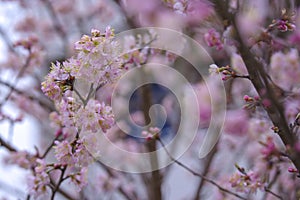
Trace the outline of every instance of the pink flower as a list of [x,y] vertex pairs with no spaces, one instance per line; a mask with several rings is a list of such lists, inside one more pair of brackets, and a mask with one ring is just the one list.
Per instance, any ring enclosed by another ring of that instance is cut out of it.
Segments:
[[288,167],[288,172],[293,173],[297,173],[298,171],[296,168],[292,167]]
[[276,147],[272,137],[267,137],[267,139],[266,143],[263,143],[264,147],[261,150],[261,152],[266,158],[277,153],[278,151]]
[[30,176],[28,180],[29,192],[32,195],[36,198],[41,196],[47,193],[47,187],[50,183],[50,179],[48,174],[46,170],[48,169],[44,160],[39,160],[37,161],[38,165],[34,168],[34,175]]
[[88,180],[87,175],[88,169],[84,167],[84,168],[81,169],[80,172],[76,173],[70,175],[71,181],[76,187],[78,192],[80,192],[84,186],[86,186],[88,184]]
[[216,47],[217,50],[222,50],[223,48],[223,44],[221,40],[221,37],[219,32],[215,32],[217,31],[214,29],[210,29],[206,34],[205,32],[204,39],[209,47]]
[[105,133],[114,123],[114,117],[112,113],[112,108],[109,106],[107,106],[103,103],[101,103],[96,100],[89,100],[89,101],[85,107],[82,107],[78,110],[77,115],[77,126],[81,128],[83,129],[81,130],[96,132],[101,129]]
[[188,0],[187,3],[186,8],[186,12],[188,19],[188,21],[192,23],[196,23],[201,21],[208,17],[213,11],[212,5],[207,1],[205,0]]
[[272,55],[270,65],[270,73],[271,77],[275,84],[287,91],[291,90],[294,86],[299,86],[300,82],[300,70],[299,53],[297,49],[291,49],[291,50],[285,53],[281,52],[277,52]]
[[64,165],[73,163],[74,160],[73,159],[72,147],[70,143],[66,140],[65,140],[61,142],[57,141],[55,141],[55,145],[57,145],[53,148],[55,148],[55,156],[57,160],[58,160],[60,164]]
[[73,158],[75,166],[80,167],[87,167],[93,160],[93,159],[87,149],[85,145],[84,146],[84,141],[80,140],[78,140],[74,148],[75,149],[74,151]]
[[85,167],[89,165],[92,161],[93,160],[85,146],[83,141],[82,140],[78,140],[71,143],[66,140],[65,140],[61,142],[56,141],[55,144],[56,144],[55,149],[55,156],[59,163],[63,165],[68,165],[72,168],[77,167]]
[[247,172],[249,173],[242,174],[239,172],[236,173],[232,175],[229,181],[230,184],[231,182],[231,187],[235,188],[238,190],[236,191],[247,193],[254,193],[259,189],[263,188],[263,184],[258,175],[252,171]]
[[59,99],[61,96],[61,90],[59,86],[53,81],[55,80],[48,80],[50,79],[47,80],[43,82],[42,82],[41,86],[42,86],[41,88],[44,94],[50,98],[52,100],[59,100]]
[[296,27],[295,24],[292,23],[287,20],[281,19],[277,21],[276,24],[277,29],[281,31],[282,32],[291,31],[295,30]]
[[51,70],[49,74],[47,75],[50,77],[54,79],[55,80],[61,81],[66,80],[69,78],[69,74],[65,69],[63,65],[61,63],[57,62],[56,65],[53,63],[52,62],[51,69]]

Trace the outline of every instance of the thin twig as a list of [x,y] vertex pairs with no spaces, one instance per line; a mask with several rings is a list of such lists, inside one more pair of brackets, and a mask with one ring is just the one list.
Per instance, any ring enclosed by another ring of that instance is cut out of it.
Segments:
[[273,195],[276,193],[272,192],[274,193],[270,192],[272,187],[276,182],[276,181],[278,178],[280,174],[281,173],[279,168],[277,166],[276,172],[274,176],[268,185],[269,186],[267,186],[264,188],[266,192],[263,197],[263,200],[266,199],[267,199],[268,192],[269,193]]
[[65,53],[68,52],[68,39],[67,34],[64,30],[63,26],[60,22],[59,18],[52,4],[49,0],[43,0],[44,3],[46,8],[48,9],[51,19],[52,19],[54,28],[57,32],[61,39],[64,46]]
[[[207,158],[204,169],[202,173],[203,176],[206,176],[208,173],[214,157],[217,151],[217,147],[216,146],[218,145],[215,145],[215,146],[207,157]],[[201,179],[198,186],[197,191],[196,191],[194,200],[198,200],[200,196],[201,192],[201,190],[202,190],[205,183],[204,179]]]
[[51,143],[45,151],[44,153],[41,157],[42,159],[46,157],[46,156],[50,151],[52,149],[55,142],[58,138],[60,135],[57,135],[52,141]]
[[82,101],[83,105],[86,105],[86,101],[85,100],[77,90],[74,86],[73,90],[77,95],[80,99]]
[[1,136],[0,138],[0,146],[2,146],[6,148],[8,150],[12,152],[16,152],[17,151],[16,148],[15,148],[3,140]]
[[63,167],[61,170],[61,174],[59,179],[58,182],[54,188],[52,192],[51,200],[54,200],[55,195],[64,179],[64,175],[67,167]]
[[0,29],[0,34],[2,37],[5,43],[10,51],[17,54],[17,53],[14,47],[13,48],[13,44],[11,40],[5,32],[1,26]]
[[166,148],[164,143],[163,142],[160,138],[156,139],[158,140],[169,157],[170,159],[178,165],[185,169],[195,176],[197,176],[201,178],[205,181],[210,183],[215,186],[220,190],[224,192],[232,195],[240,199],[247,200],[247,198],[245,198],[236,193],[233,192],[219,185],[219,184],[203,175],[193,170],[184,164],[174,158],[173,157]]
[[281,200],[284,200],[282,199],[284,198],[279,195],[273,192],[269,189],[266,187],[265,188],[264,187],[265,191],[271,194]]
[[235,74],[231,76],[234,78],[240,78],[249,79],[250,81],[250,76],[248,75],[239,75]]
[[50,110],[50,112],[55,110],[54,106],[53,106],[49,104],[48,104],[40,99],[37,98],[33,96],[29,95],[22,91],[16,88],[12,85],[8,83],[1,80],[0,79],[0,84],[5,86],[9,88],[11,91],[15,92],[20,95],[23,96],[28,99],[36,102],[42,107],[47,109],[49,112]]
[[[117,189],[118,189],[118,190],[126,199],[131,200],[137,199],[137,195],[136,192],[133,191],[133,195],[128,194],[124,188],[120,185],[119,185]],[[116,178],[116,176],[110,168],[109,168],[99,161],[96,161],[106,172],[110,177],[115,178]]]
[[[24,65],[22,67],[18,73],[14,81],[12,82],[14,82],[13,85],[17,85],[18,82],[20,77],[21,77],[21,76],[25,71],[29,65],[32,55],[31,57],[31,51],[29,48],[29,54]],[[0,107],[4,105],[8,100],[13,92],[13,90],[11,87],[9,93],[5,96],[4,100],[0,103]]]

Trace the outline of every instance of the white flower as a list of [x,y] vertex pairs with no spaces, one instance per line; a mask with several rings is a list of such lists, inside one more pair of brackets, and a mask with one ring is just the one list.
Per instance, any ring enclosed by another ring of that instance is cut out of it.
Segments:
[[219,72],[218,68],[219,70],[219,67],[215,64],[211,64],[209,67],[209,73],[212,74],[218,74]]

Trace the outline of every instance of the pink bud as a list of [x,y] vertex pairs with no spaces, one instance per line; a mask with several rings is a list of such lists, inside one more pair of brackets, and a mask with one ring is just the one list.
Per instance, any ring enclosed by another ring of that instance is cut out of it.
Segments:
[[250,100],[252,98],[250,97],[247,95],[246,94],[243,98],[246,102]]
[[292,173],[296,173],[297,171],[298,170],[292,167],[288,167],[288,172]]
[[264,107],[270,107],[271,105],[271,101],[268,99],[263,99],[262,103]]

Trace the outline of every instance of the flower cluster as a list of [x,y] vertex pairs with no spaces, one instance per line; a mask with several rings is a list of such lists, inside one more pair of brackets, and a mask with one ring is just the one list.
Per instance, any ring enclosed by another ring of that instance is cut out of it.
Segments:
[[66,140],[60,141],[62,142],[56,141],[55,144],[55,156],[61,165],[71,165],[79,167],[84,167],[88,166],[89,163],[91,163],[92,159],[91,155],[89,153],[84,144],[84,141],[80,140],[76,140],[73,142],[69,142]]
[[119,56],[119,46],[118,42],[114,41],[114,32],[109,26],[102,35],[99,31],[94,29],[90,32],[92,36],[83,35],[80,41],[76,42],[74,49],[75,48],[77,55],[62,63],[57,62],[56,64],[52,64],[50,73],[47,75],[46,79],[42,84],[42,90],[51,100],[58,100],[66,90],[73,90],[72,86],[75,79],[83,81],[89,84],[93,84],[96,87],[101,84],[111,82],[119,76],[122,70],[121,67],[121,62]]
[[[267,137],[266,142],[261,142],[259,143],[263,145],[263,149],[262,147],[261,152],[266,159],[271,157],[272,156],[280,156],[279,151],[276,146],[274,142],[272,137]],[[273,127],[274,132],[278,132],[277,127]]]
[[260,98],[259,96],[251,97],[247,95],[244,96],[244,100],[246,103],[246,105],[244,105],[244,108],[251,111],[255,111],[257,106],[261,105],[260,104]]
[[263,183],[255,172],[251,171],[247,172],[246,171],[245,169],[236,165],[237,168],[239,172],[233,174],[229,181],[230,182],[232,187],[235,188],[236,188],[237,191],[248,193],[254,193],[258,190],[256,189],[262,189],[263,187]]
[[155,127],[151,127],[150,126],[149,131],[142,131],[142,134],[146,139],[147,140],[155,139],[159,137],[159,134],[161,130],[159,128]]
[[[56,134],[52,141],[41,141],[48,147],[35,148],[35,152],[22,151],[16,140],[16,135],[10,135],[16,122],[22,121],[22,116],[10,115],[1,102],[0,109],[0,123],[9,124],[8,134],[1,133],[0,138],[1,146],[11,152],[5,159],[5,163],[16,165],[31,172],[28,183],[27,198],[49,199],[43,195],[52,195],[51,199],[57,198],[56,192],[70,199],[92,199],[100,195],[132,199],[145,199],[147,193],[149,199],[161,199],[165,194],[160,179],[166,180],[167,173],[170,168],[160,169],[145,178],[123,174],[99,163],[91,165],[95,158],[108,158],[109,164],[115,162],[126,171],[133,169],[124,165],[128,162],[135,164],[137,160],[131,157],[120,154],[102,138],[108,139],[124,150],[138,153],[145,152],[147,145],[157,147],[162,133],[172,137],[181,127],[177,122],[191,119],[179,110],[191,101],[191,96],[184,91],[180,97],[184,99],[184,104],[178,103],[172,92],[150,87],[143,99],[138,92],[133,94],[129,108],[133,121],[144,125],[147,106],[142,107],[146,96],[151,104],[162,103],[166,109],[167,118],[162,130],[153,126],[142,132],[131,126],[127,120],[119,121],[121,126],[114,126],[115,117],[109,104],[114,83],[124,71],[150,63],[162,62],[182,73],[192,86],[197,98],[200,119],[198,133],[190,149],[198,149],[200,141],[206,140],[205,132],[219,133],[211,127],[213,125],[225,134],[213,138],[217,147],[212,149],[200,168],[206,168],[201,175],[183,162],[189,162],[196,157],[189,153],[184,160],[177,160],[177,153],[180,147],[175,144],[174,159],[165,148],[168,158],[151,159],[143,164],[153,164],[159,166],[168,160],[176,160],[173,164],[186,169],[204,180],[193,186],[197,194],[185,197],[189,199],[197,199],[212,187],[219,190],[220,199],[236,197],[242,199],[299,199],[299,189],[300,151],[300,69],[299,54],[300,46],[299,15],[294,17],[292,9],[299,10],[300,4],[287,1],[259,1],[157,0],[146,1],[134,0],[108,2],[104,1],[43,0],[21,1],[4,0],[3,6],[14,4],[25,15],[17,22],[2,24],[0,28],[1,41],[7,47],[2,49],[7,50],[0,69],[6,79],[6,70],[10,73],[19,72],[14,80],[6,82],[0,80],[0,85],[10,93],[3,101],[15,103],[28,114],[35,116],[44,127],[41,133],[50,132]],[[200,45],[213,48],[208,48],[212,58],[219,66],[211,65],[209,70],[212,76],[198,78],[191,64],[206,65],[205,53],[189,50],[191,43],[187,39],[174,41],[171,37],[154,34],[152,29],[147,32],[136,30],[127,35],[122,42],[115,37],[113,29],[108,26],[104,32],[92,28],[90,35],[84,35],[76,42],[72,52],[70,42],[76,37],[86,31],[86,27],[101,26],[109,20],[121,25],[116,29],[146,27],[167,27],[187,35]],[[136,83],[133,77],[120,87],[116,93],[120,98],[116,106],[127,109],[122,98],[132,85]],[[146,77],[160,78],[173,84],[178,83],[164,73],[153,73],[146,69],[143,73]],[[168,52],[167,48],[153,49],[162,44],[161,39],[177,46],[176,52]],[[54,60],[43,83],[39,82],[44,64]],[[236,162],[245,164],[249,171],[237,165],[237,173],[228,172]],[[66,180],[74,184],[77,190],[63,187]],[[190,182],[188,177],[176,183],[185,186]],[[130,136],[124,136],[122,127],[130,130]],[[218,192],[210,192],[211,199],[217,199]],[[5,24],[17,24],[6,32]],[[40,89],[54,103],[48,102],[40,92]],[[26,15],[35,9],[41,9],[34,15]],[[133,137],[138,135],[144,138],[143,143]],[[190,137],[190,131],[185,131],[186,138]],[[177,60],[175,53],[184,57]],[[161,118],[157,116],[154,121],[160,122]],[[37,85],[27,84],[27,79]],[[103,178],[98,181],[98,172]],[[94,176],[88,179],[88,172]],[[79,192],[87,185],[86,191]],[[66,59],[73,52],[74,56]],[[50,123],[45,119],[50,116]],[[123,19],[120,23],[114,20]],[[147,187],[154,184],[158,187]],[[226,110],[226,116],[221,114]],[[170,199],[177,198],[171,195]]]
[[[53,125],[57,128],[56,138],[63,136],[62,140],[59,139],[54,142],[55,156],[58,162],[56,165],[68,167],[68,174],[64,179],[68,178],[77,186],[78,190],[87,184],[87,167],[94,160],[87,148],[89,142],[81,134],[94,134],[100,131],[104,133],[114,125],[114,117],[111,107],[95,99],[95,94],[97,90],[105,84],[111,83],[121,75],[124,60],[119,56],[119,44],[114,39],[114,31],[108,26],[103,34],[99,31],[94,29],[91,32],[91,36],[84,35],[75,45],[76,55],[63,63],[57,62],[56,64],[52,64],[51,69],[45,80],[42,84],[42,90],[54,103],[57,110],[49,115]],[[86,95],[85,89],[82,89],[82,85],[88,85],[89,90]],[[45,188],[39,186],[36,190],[40,190]],[[35,183],[38,177],[35,175]],[[43,183],[47,184],[45,180]]]
[[222,80],[224,81],[228,80],[232,78],[250,78],[246,75],[241,75],[237,74],[236,70],[231,67],[232,66],[227,65],[222,67],[218,67],[217,65],[213,64],[209,66],[209,70],[210,74],[217,74],[221,73],[222,75]]
[[29,184],[29,193],[35,197],[41,196],[47,192],[47,185],[51,184],[50,183],[50,179],[49,176],[47,172],[47,167],[46,163],[42,160],[37,160],[38,165],[34,168],[34,176],[29,177],[29,181],[28,186]]
[[109,106],[107,106],[103,103],[98,102],[97,100],[92,100],[91,98],[85,107],[81,107],[76,114],[75,120],[79,129],[86,131],[96,132],[101,129],[104,133],[105,132],[109,129],[110,129],[114,122],[114,117],[112,113],[112,108]]
[[282,32],[293,31],[296,29],[296,24],[295,26],[293,16],[292,14],[288,14],[286,9],[283,9],[282,11],[282,15],[281,19],[275,20],[272,21],[272,24],[269,25],[269,29],[274,29],[274,28]]
[[87,179],[88,181],[87,176],[87,168],[82,168],[79,172],[70,174],[70,176],[69,176],[71,181],[76,187],[78,192],[81,191],[82,188],[88,184]]
[[114,34],[113,30],[109,27],[107,27],[105,33],[101,34],[100,31],[93,29],[91,32],[92,37],[84,35],[81,40],[75,43],[75,50],[77,51],[77,55],[76,60],[72,59],[65,63],[67,69],[73,69],[75,72],[75,77],[86,81],[95,85],[102,83],[110,82],[116,79],[120,75],[121,71],[121,62],[119,58],[119,54],[120,47],[118,42],[114,40]]

